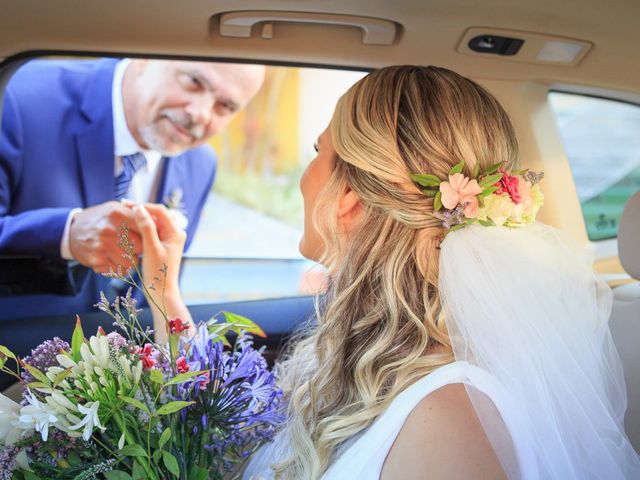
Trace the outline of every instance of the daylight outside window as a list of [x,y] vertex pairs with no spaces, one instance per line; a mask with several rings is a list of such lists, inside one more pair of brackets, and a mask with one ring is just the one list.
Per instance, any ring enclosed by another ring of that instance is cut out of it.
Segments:
[[640,189],[640,106],[623,102],[574,94],[552,92],[549,96],[550,103],[555,113],[559,130],[571,168],[582,208],[589,239],[595,241],[617,238],[620,217],[627,199]]
[[181,284],[185,299],[190,304],[235,300],[283,297],[316,293],[323,273],[321,267],[301,257],[298,250],[303,224],[303,207],[299,184],[301,174],[315,154],[313,146],[318,136],[327,126],[338,98],[365,73],[339,70],[282,67],[269,67],[263,88],[246,109],[239,113],[226,130],[213,138],[211,143],[218,155],[218,168],[213,190],[204,209],[195,239],[186,255]]

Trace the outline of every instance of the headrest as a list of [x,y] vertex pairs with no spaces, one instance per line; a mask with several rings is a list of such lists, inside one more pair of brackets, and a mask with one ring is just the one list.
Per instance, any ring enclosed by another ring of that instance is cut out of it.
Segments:
[[640,279],[640,192],[636,192],[626,203],[620,222],[618,237],[618,248],[620,261],[626,272],[632,277],[636,279]]

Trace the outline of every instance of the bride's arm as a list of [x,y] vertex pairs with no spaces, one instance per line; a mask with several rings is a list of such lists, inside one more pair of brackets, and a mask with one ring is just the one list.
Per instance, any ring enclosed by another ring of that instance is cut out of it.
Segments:
[[507,478],[487,438],[468,396],[464,384],[449,384],[428,395],[419,403],[408,417],[387,456],[380,476],[381,480],[393,480],[397,479],[410,480],[418,479],[443,480],[464,479],[468,478],[497,480]]
[[[167,325],[165,317],[162,313],[161,308],[168,318],[179,317],[189,324],[189,335],[195,333],[195,325],[187,308],[182,299],[179,289],[179,276],[180,264],[186,239],[186,233],[174,223],[166,207],[156,204],[146,204],[145,206],[139,205],[133,207],[137,224],[143,242],[142,269],[143,280],[146,286],[145,294],[153,316],[156,343],[163,344],[168,341]],[[166,275],[162,272],[166,265]],[[153,289],[147,288],[153,283]]]

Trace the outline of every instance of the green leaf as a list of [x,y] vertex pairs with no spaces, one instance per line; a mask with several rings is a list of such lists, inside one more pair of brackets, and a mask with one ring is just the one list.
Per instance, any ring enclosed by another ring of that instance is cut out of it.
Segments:
[[147,457],[147,453],[145,449],[139,445],[135,444],[130,445],[126,445],[121,449],[117,451],[122,455],[129,457]]
[[83,343],[85,339],[81,324],[80,317],[76,314],[76,324],[72,335],[71,354],[72,359],[76,362],[81,360],[80,348]]
[[195,403],[194,401],[173,401],[166,404],[159,408],[156,415],[167,415],[181,410],[186,407]]
[[51,386],[50,384],[46,384],[42,382],[31,382],[26,384],[26,386],[30,388],[32,390],[40,388],[47,388]]
[[120,399],[133,406],[149,414],[150,414],[150,410],[149,409],[145,404],[140,401],[130,397],[124,396],[119,396],[119,400]]
[[496,183],[502,179],[503,175],[502,173],[496,173],[498,174],[493,174],[485,177],[479,182],[479,186],[484,188],[485,187],[492,186]]
[[434,199],[434,209],[435,211],[439,211],[443,206],[441,199],[441,193],[442,192],[438,191]]
[[494,226],[496,225],[494,221],[489,217],[487,217],[487,220],[484,220],[478,219],[478,222],[483,226],[487,227]]
[[159,449],[155,451],[154,452],[152,455],[152,459],[155,464],[158,464],[159,460],[162,455],[163,450]]
[[208,470],[204,468],[200,467],[194,465],[191,469],[189,473],[188,478],[190,480],[208,480]]
[[203,370],[199,371],[193,371],[187,372],[177,375],[168,382],[167,381],[166,386],[183,383],[192,378],[199,375],[210,372],[208,370]]
[[26,480],[43,480],[39,476],[32,472],[26,471],[23,472],[24,478]]
[[227,323],[232,324],[231,329],[237,333],[240,333],[241,330],[258,336],[264,338],[267,336],[262,329],[255,323],[249,319],[243,316],[226,311],[222,311],[223,314]]
[[440,186],[441,180],[437,176],[430,174],[409,174],[411,180],[421,185],[426,187],[435,186]]
[[159,440],[159,448],[161,448],[168,442],[171,437],[171,430],[168,426],[163,432]]
[[4,355],[6,357],[11,358],[15,360],[17,360],[17,359],[14,353],[5,346],[4,345],[0,345],[0,354]]
[[156,369],[150,371],[149,376],[150,380],[154,383],[157,383],[163,385],[164,383],[164,377],[161,371]]
[[448,230],[450,231],[455,231],[465,227],[468,224],[464,223],[461,223],[463,224],[458,224],[453,226]]
[[480,194],[483,197],[485,197],[490,195],[496,191],[499,190],[499,187],[492,186],[484,189]]
[[450,169],[449,174],[450,176],[462,172],[464,165],[464,160],[461,160],[460,162]]
[[147,480],[147,475],[143,467],[136,461],[133,463],[132,472],[132,476],[133,480]]
[[484,173],[484,174],[489,175],[495,173],[499,168],[502,164],[504,162],[499,162],[490,166]]
[[36,368],[22,361],[21,366],[25,369],[35,378],[41,382],[45,384],[45,386],[50,386],[51,382],[46,375]]
[[217,335],[211,337],[212,342],[215,343],[219,341],[221,341],[222,342],[224,346],[231,348],[232,346],[230,342],[226,337],[225,335]]
[[63,371],[57,374],[53,383],[53,386],[56,387],[68,376],[71,374],[72,370],[71,368],[68,368]]
[[167,451],[163,451],[163,461],[165,466],[171,473],[177,477],[180,475],[180,471],[177,460],[174,455]]
[[438,192],[439,191],[435,189],[431,189],[427,188],[428,189],[423,189],[422,193],[423,192],[427,197],[435,197],[435,196]]
[[477,178],[479,174],[479,163],[476,162],[476,163],[473,168],[472,174],[472,178],[477,179]]
[[123,471],[119,470],[112,470],[104,473],[105,478],[108,480],[132,480],[132,477],[127,473]]

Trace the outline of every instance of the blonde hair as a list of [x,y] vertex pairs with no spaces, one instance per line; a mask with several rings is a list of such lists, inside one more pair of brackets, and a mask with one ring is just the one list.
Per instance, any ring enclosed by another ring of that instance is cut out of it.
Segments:
[[[340,444],[368,426],[402,390],[435,369],[454,360],[438,293],[439,242],[443,233],[440,222],[432,217],[433,203],[409,177],[409,173],[432,173],[444,179],[451,167],[464,158],[467,176],[477,162],[482,168],[500,161],[511,167],[517,160],[517,143],[508,115],[493,97],[479,85],[451,71],[438,67],[396,66],[375,71],[354,85],[338,102],[331,124],[332,139],[338,156],[332,176],[317,199],[314,221],[327,249],[323,263],[329,267],[330,287],[317,309],[317,324],[308,330],[278,367],[289,403],[289,419],[284,432],[290,442],[290,458],[272,466],[278,478],[317,479],[327,470]],[[364,211],[346,245],[338,239],[336,200],[349,187],[359,196]]]

